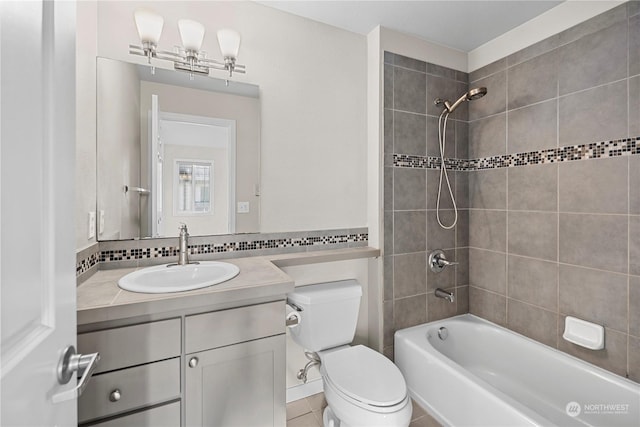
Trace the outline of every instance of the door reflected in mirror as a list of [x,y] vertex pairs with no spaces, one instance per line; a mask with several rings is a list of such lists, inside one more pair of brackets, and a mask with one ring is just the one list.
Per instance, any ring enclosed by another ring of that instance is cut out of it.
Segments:
[[197,76],[190,80],[188,74],[157,68],[152,74],[150,67],[102,58],[97,59],[97,130],[98,178],[97,198],[99,215],[98,240],[114,240],[151,237],[177,236],[179,223],[187,223],[191,235],[205,235],[259,232],[260,118],[257,86],[223,81],[209,77]]

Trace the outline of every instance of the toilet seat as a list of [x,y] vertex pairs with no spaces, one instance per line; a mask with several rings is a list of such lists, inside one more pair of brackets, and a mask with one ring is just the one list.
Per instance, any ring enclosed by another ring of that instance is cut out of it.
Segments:
[[388,359],[378,352],[361,345],[346,347],[335,351],[321,352],[322,368],[324,378],[334,389],[338,393],[356,405],[380,412],[388,412],[384,409],[395,411],[397,405],[402,404],[407,398],[407,390],[406,383],[399,369]]

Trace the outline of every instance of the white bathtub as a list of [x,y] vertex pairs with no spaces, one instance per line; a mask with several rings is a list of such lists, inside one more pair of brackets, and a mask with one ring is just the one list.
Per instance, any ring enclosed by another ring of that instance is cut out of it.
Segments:
[[[470,314],[451,318],[397,331],[395,335],[395,362],[404,374],[412,397],[445,426],[607,426],[640,426],[640,385]],[[448,337],[442,340],[437,333],[442,326],[447,329]]]

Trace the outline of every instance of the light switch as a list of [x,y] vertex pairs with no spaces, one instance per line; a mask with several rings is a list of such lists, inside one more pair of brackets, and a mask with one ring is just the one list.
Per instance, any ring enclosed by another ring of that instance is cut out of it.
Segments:
[[104,233],[105,223],[105,212],[104,210],[100,210],[99,212],[98,227],[98,231],[99,235],[102,235]]
[[249,213],[250,211],[250,202],[238,202],[237,205],[237,213]]
[[88,239],[91,239],[95,237],[96,229],[96,213],[95,211],[91,211],[89,212],[88,221]]

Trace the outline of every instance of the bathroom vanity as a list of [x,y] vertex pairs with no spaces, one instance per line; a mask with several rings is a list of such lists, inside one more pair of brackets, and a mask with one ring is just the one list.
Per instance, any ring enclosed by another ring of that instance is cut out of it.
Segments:
[[134,270],[126,269],[100,271],[78,287],[78,352],[84,353],[100,352],[101,358],[98,368],[78,402],[78,420],[80,425],[117,426],[201,426],[244,425],[284,426],[286,422],[285,401],[285,297],[294,287],[293,280],[277,266],[307,264],[377,256],[378,249],[359,248],[283,255],[268,258],[257,257],[226,260],[240,267],[240,274],[228,282],[194,291],[165,294],[145,294],[128,292],[118,288],[117,279]]

